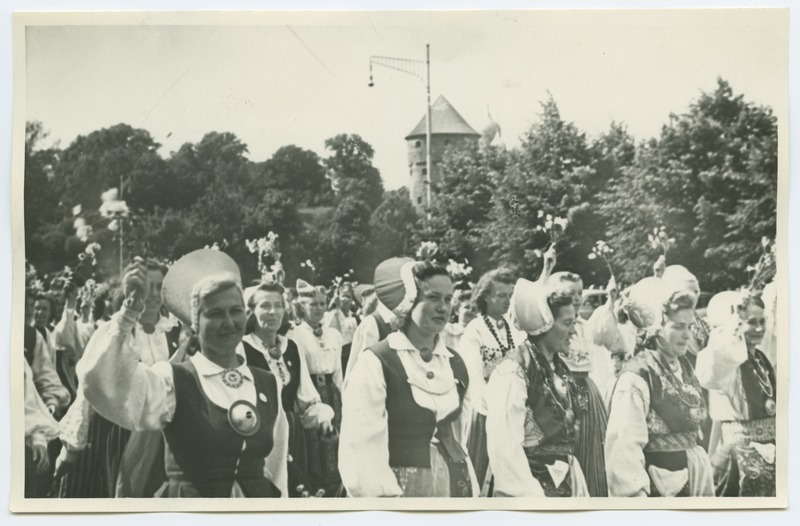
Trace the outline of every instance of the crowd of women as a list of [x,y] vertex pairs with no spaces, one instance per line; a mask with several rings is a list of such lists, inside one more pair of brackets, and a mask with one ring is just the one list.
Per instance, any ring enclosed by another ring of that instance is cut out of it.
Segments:
[[776,334],[774,283],[715,295],[704,314],[696,310],[700,284],[685,267],[657,262],[654,274],[621,291],[611,279],[607,300],[586,319],[579,315],[584,290],[581,276],[568,272],[554,272],[555,250],[546,252],[542,274],[532,282],[502,268],[485,273],[474,286],[454,282],[446,269],[433,261],[394,257],[376,266],[372,284],[342,284],[333,290],[300,280],[291,289],[274,279],[243,285],[237,264],[221,251],[205,249],[190,253],[168,267],[136,257],[119,282],[78,288],[68,280],[56,295],[29,291],[25,332],[26,497],[584,497],[775,496]]

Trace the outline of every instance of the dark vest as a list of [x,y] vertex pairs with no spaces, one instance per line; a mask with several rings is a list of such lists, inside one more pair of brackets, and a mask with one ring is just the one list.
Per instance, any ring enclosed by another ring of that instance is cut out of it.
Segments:
[[385,340],[393,331],[390,324],[382,317],[380,313],[377,311],[369,315],[375,320],[378,329],[379,335],[379,341]]
[[[662,375],[667,374],[668,365],[659,362],[658,351],[649,350],[645,349],[628,362],[623,370],[637,374],[647,382],[650,392],[650,407],[667,425],[672,433],[697,433],[699,429],[699,424],[693,420],[688,407],[663,387]],[[683,375],[682,380],[686,383],[691,383],[700,394],[702,389],[695,377],[694,372],[687,357],[683,356],[679,358]],[[705,410],[705,404],[701,396],[698,402]]]
[[[431,410],[419,406],[414,399],[407,375],[396,350],[391,348],[385,339],[369,349],[377,356],[381,363],[386,383],[386,406],[388,419],[389,449],[389,463],[391,467],[413,467],[430,468],[430,444],[433,437],[437,432],[437,424],[435,415]],[[459,399],[462,403],[469,381],[466,366],[458,354],[451,351],[450,363],[456,382]],[[449,429],[449,424],[459,415],[460,409],[442,421],[438,431]]]
[[[291,376],[289,383],[283,387],[281,393],[282,401],[282,405],[285,412],[294,412],[298,389],[300,384],[300,359],[298,349],[294,341],[289,338],[286,350],[283,354],[283,359]],[[242,343],[244,347],[246,360],[249,366],[259,368],[267,371],[272,372],[266,359],[262,353],[243,339]]]
[[256,406],[261,422],[260,428],[253,436],[245,438],[238,434],[228,422],[227,410],[211,402],[202,390],[197,372],[191,361],[172,365],[175,389],[176,407],[173,419],[163,430],[168,449],[167,462],[167,472],[170,479],[191,484],[199,497],[229,497],[235,480],[247,497],[276,497],[281,493],[264,475],[264,459],[273,449],[273,430],[278,413],[276,379],[270,374],[260,369],[251,367],[257,394]]
[[[536,448],[541,451],[552,449],[572,453],[575,445],[575,422],[579,420],[581,415],[586,410],[579,405],[580,392],[572,373],[566,364],[557,353],[553,357],[553,362],[556,368],[556,373],[565,380],[569,396],[562,396],[553,388],[550,380],[554,374],[540,350],[530,343],[533,356],[526,372],[528,387],[527,405],[532,411],[534,420],[544,435],[544,439]],[[572,410],[572,423],[567,422],[567,410]]]
[[[746,402],[748,406],[750,419],[755,420],[766,418],[773,416],[768,413],[765,408],[768,399],[775,400],[776,392],[776,380],[774,370],[771,364],[764,354],[756,348],[754,357],[747,360],[740,366],[740,371]],[[765,369],[772,389],[772,397],[766,395],[760,387],[758,378],[755,371],[756,366],[753,360],[757,359]]]
[[34,355],[37,339],[37,331],[34,327],[26,325],[24,329],[24,354],[27,362],[32,368]]

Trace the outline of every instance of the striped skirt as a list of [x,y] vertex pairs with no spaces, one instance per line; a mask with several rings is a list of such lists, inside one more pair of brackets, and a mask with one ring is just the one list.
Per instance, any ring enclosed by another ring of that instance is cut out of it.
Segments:
[[586,373],[573,373],[582,397],[587,401],[586,410],[582,413],[575,451],[575,456],[584,474],[590,497],[608,497],[608,489],[605,469],[604,444],[608,418],[602,396],[594,383]]

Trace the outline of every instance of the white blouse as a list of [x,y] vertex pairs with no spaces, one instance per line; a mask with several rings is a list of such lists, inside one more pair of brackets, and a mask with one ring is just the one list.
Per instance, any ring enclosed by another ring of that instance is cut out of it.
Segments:
[[[104,417],[125,428],[133,431],[160,430],[167,426],[174,416],[176,405],[173,372],[170,362],[160,361],[150,365],[139,361],[139,353],[135,350],[133,329],[139,314],[124,307],[109,322],[98,329],[89,343],[77,370],[86,400]],[[222,380],[224,369],[198,352],[190,358],[197,371],[201,387],[210,400],[221,407],[230,407],[236,400],[245,400],[256,405],[256,391],[250,370],[242,363],[237,369],[246,381],[238,388],[227,387]],[[278,389],[278,413],[274,429],[274,446],[265,463],[265,474],[287,497],[288,424],[280,402],[280,389]]]
[[[298,352],[300,362],[299,366],[300,374],[295,410],[300,419],[301,425],[307,429],[315,428],[322,424],[331,422],[334,416],[334,410],[326,404],[322,403],[309,375],[303,354]],[[264,356],[271,370],[275,376],[281,389],[291,381],[291,375],[283,355],[286,351],[288,339],[282,336],[277,335],[277,342],[283,356],[279,359],[272,358],[261,339],[251,333],[242,338],[246,341]],[[237,353],[244,357],[244,349],[241,344],[237,349]]]
[[305,321],[289,332],[288,337],[294,340],[308,367],[309,374],[315,375],[320,374],[332,374],[334,384],[341,390],[343,377],[341,361],[342,345],[342,338],[339,332],[329,327],[323,327],[323,332],[321,337],[314,336],[312,327]]
[[27,362],[28,361],[24,361],[24,379],[25,439],[26,446],[31,447],[35,445],[44,446],[58,435],[58,423],[54,420],[45,404],[37,392],[33,380],[33,374]]
[[338,330],[341,335],[343,345],[351,344],[353,340],[354,334],[358,324],[355,317],[351,314],[346,316],[341,309],[336,308],[336,309],[326,312],[323,318],[322,325]]
[[[339,470],[348,494],[354,497],[402,496],[403,492],[389,464],[388,433],[388,416],[386,408],[387,389],[382,365],[378,357],[371,352],[364,352],[350,373],[347,389],[343,392],[343,411],[339,445]],[[406,372],[414,400],[417,404],[434,412],[438,423],[458,409],[459,399],[454,376],[449,361],[451,355],[441,338],[437,339],[431,362],[426,363],[421,357],[419,352],[402,332],[394,332],[387,339],[390,346],[395,349]],[[471,395],[471,382],[465,397],[465,404]],[[463,445],[466,437],[456,436],[457,440]]]
[[[499,363],[503,356],[500,350],[500,345],[492,334],[484,321],[483,316],[478,316],[467,325],[461,338],[457,351],[467,365],[470,379],[470,388],[474,387],[475,399],[475,411],[486,416],[487,410],[484,398],[487,381],[498,362]],[[511,332],[511,342],[507,342],[507,333],[505,328],[501,329],[497,327],[497,322],[488,316],[486,317],[500,340],[504,346],[510,345],[509,353],[527,339],[527,334],[510,322],[508,316],[503,317]]]
[[[59,437],[69,450],[81,450],[85,448],[88,442],[89,424],[93,411],[83,392],[82,384],[79,384],[75,401],[60,422],[60,432]],[[132,332],[131,343],[132,350],[138,353],[140,362],[149,366],[159,362],[165,362],[169,360],[169,348],[165,333],[172,326],[161,318],[155,327],[155,331],[151,334],[147,334],[139,324]]]

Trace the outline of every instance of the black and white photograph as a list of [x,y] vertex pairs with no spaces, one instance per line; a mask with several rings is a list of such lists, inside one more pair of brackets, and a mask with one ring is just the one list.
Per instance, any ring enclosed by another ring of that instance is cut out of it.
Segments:
[[134,12],[126,13],[15,13],[12,190],[11,507],[14,512],[126,511],[707,509],[786,508],[788,500],[788,203],[789,9],[655,10]]

